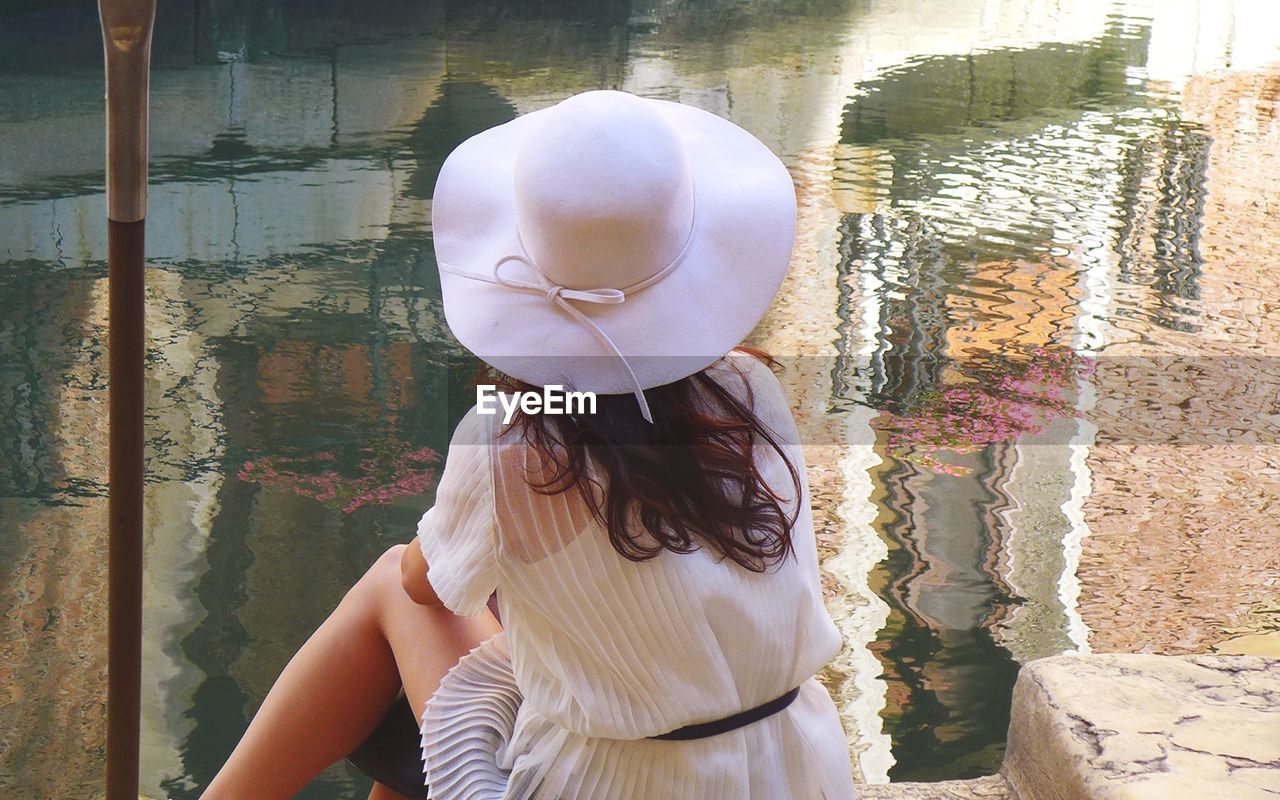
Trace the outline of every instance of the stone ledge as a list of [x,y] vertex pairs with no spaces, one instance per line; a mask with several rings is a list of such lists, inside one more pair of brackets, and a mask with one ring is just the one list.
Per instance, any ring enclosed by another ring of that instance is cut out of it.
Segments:
[[1007,752],[1001,774],[976,780],[860,786],[858,800],[1280,800],[1280,658],[1208,655],[1179,657],[1148,655],[1059,655],[1030,662],[1023,667],[1015,687]]
[[1017,800],[1006,781],[1000,774],[979,779],[925,783],[895,783],[883,785],[864,785],[858,787],[858,800]]
[[1240,800],[1276,800],[1280,797],[1280,660],[1240,656],[1167,656],[1111,654],[1082,656],[1066,655],[1037,660],[1024,665],[1015,687],[1008,748],[1002,771],[1022,800],[1195,800],[1218,798]]

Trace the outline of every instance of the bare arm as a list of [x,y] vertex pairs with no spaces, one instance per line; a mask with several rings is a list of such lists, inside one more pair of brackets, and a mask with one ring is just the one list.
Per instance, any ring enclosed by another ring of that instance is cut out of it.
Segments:
[[419,541],[416,537],[410,541],[402,552],[400,565],[402,585],[407,595],[416,603],[423,606],[442,607],[443,605],[427,578],[427,563],[422,553]]

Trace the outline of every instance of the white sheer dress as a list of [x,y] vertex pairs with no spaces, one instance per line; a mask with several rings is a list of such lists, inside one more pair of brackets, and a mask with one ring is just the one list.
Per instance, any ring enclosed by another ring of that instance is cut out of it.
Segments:
[[[531,491],[524,476],[538,459],[515,435],[499,437],[500,421],[472,410],[456,428],[434,505],[422,518],[417,531],[433,588],[447,607],[460,615],[478,614],[495,588],[505,632],[476,648],[448,674],[423,713],[423,758],[432,800],[503,798],[569,800],[848,800],[855,796],[846,741],[833,699],[813,676],[839,652],[840,637],[822,602],[807,481],[793,535],[795,556],[764,573],[753,573],[704,549],[688,555],[665,551],[651,560],[635,563],[618,554],[576,493],[547,496]],[[749,355],[734,353],[709,369],[723,385],[748,398],[804,476],[804,460],[785,395],[770,369]],[[646,738],[690,724],[723,718],[773,699],[799,686],[799,697],[783,711],[736,730],[699,740],[667,741]],[[771,448],[759,447],[761,473],[775,490],[794,495],[786,468]]]

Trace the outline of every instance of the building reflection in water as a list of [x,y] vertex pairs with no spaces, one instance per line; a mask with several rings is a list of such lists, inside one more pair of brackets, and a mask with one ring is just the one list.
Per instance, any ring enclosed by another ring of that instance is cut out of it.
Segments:
[[[148,795],[193,798],[222,762],[286,659],[381,548],[404,539],[432,492],[387,470],[407,453],[443,452],[475,365],[445,331],[430,240],[430,194],[443,157],[466,136],[585,88],[616,87],[698,105],[737,120],[781,154],[794,176],[801,208],[795,264],[779,302],[752,338],[786,360],[788,387],[807,434],[827,600],[848,645],[822,677],[838,700],[861,779],[956,777],[991,772],[999,762],[1017,664],[1045,654],[1125,643],[1106,630],[1120,602],[1144,602],[1126,581],[1132,555],[1107,564],[1112,508],[1130,498],[1114,481],[1123,458],[1098,446],[1088,412],[1098,381],[1061,371],[1063,401],[1027,399],[1035,424],[1008,417],[1002,438],[977,414],[956,424],[956,449],[900,446],[893,437],[933,416],[957,385],[994,393],[1051,353],[1097,357],[1118,339],[1231,335],[1209,260],[1229,246],[1206,231],[1206,212],[1225,226],[1250,211],[1205,195],[1217,140],[1242,123],[1201,97],[1188,108],[1180,89],[1230,56],[1240,69],[1262,69],[1275,46],[1202,6],[1190,27],[1182,6],[1015,0],[756,2],[371,3],[364,6],[200,1],[163,8],[156,47],[149,286],[149,473],[144,785]],[[102,219],[100,46],[92,9],[13,13],[0,52],[0,556],[17,567],[1,575],[0,682],[0,783],[20,794],[89,795],[99,781],[103,606],[105,234]],[[307,798],[350,796],[366,783],[337,767],[306,790]],[[1240,141],[1226,187],[1246,182],[1240,164],[1274,157],[1274,141]],[[1228,91],[1274,104],[1273,84],[1242,79]],[[289,481],[266,479],[263,465],[292,465]]]

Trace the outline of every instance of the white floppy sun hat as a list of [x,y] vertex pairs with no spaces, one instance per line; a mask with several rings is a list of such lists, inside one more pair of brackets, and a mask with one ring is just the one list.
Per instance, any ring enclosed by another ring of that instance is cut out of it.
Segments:
[[443,164],[433,196],[432,225],[447,324],[462,344],[497,370],[536,386],[556,385],[604,394],[634,393],[645,418],[651,420],[643,390],[675,381],[704,369],[738,345],[765,313],[788,268],[794,239],[797,200],[789,173],[770,149],[742,128],[709,112],[681,104],[604,90],[583,93],[472,136],[455,149]]

